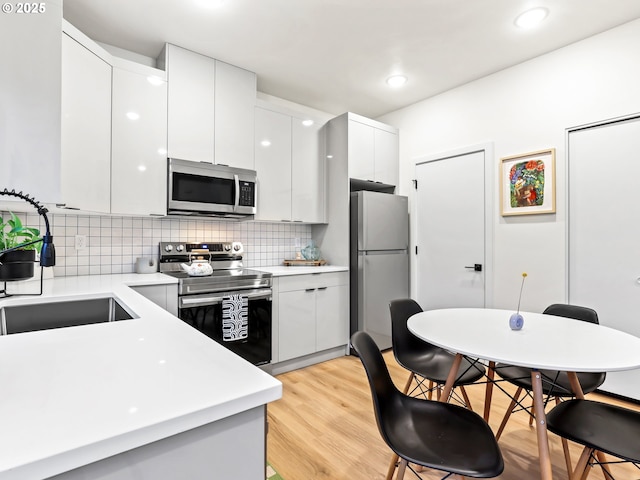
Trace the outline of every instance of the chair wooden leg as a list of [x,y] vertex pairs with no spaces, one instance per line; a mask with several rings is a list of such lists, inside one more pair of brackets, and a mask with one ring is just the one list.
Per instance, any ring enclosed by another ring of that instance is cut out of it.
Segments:
[[393,475],[396,469],[396,465],[398,461],[399,457],[399,456],[393,452],[392,457],[385,480],[392,480]]
[[[569,479],[571,479],[573,470],[572,465],[570,452],[568,442],[566,438],[562,437],[561,440],[564,454],[565,462]],[[560,402],[560,398],[555,396],[555,402],[557,406]]]
[[604,453],[596,450],[595,454],[597,458],[600,463],[600,466],[603,471],[604,476],[605,480],[609,480],[614,478],[607,463],[606,464],[607,460]]
[[[534,417],[535,416],[531,415],[529,417],[529,427],[532,427],[533,425]],[[533,412],[534,410],[534,402],[532,398],[531,407],[530,411]]]
[[571,480],[586,480],[587,477],[591,469],[589,468],[588,463],[590,457],[594,449],[585,446],[577,463],[572,476],[571,475]]
[[487,379],[488,379],[485,392],[484,411],[484,419],[487,423],[489,421],[491,402],[492,400],[493,382],[495,374],[495,362],[491,361],[488,366],[487,373]]
[[468,410],[473,410],[470,400],[464,387],[465,386],[460,386],[460,391],[462,395],[466,406]]
[[415,373],[411,372],[406,383],[402,393],[405,394],[407,394],[411,384],[415,377]]
[[504,429],[521,394],[523,389],[522,387],[519,387],[514,395],[510,404],[506,411],[502,421],[498,430],[496,434],[496,440],[500,440],[499,439]]
[[407,466],[407,462],[405,459],[401,459],[400,463],[398,467],[398,472],[396,478],[396,480],[403,480],[405,471]]
[[428,399],[431,400],[432,400],[432,396],[434,385],[433,381],[431,380],[429,380],[428,387]]

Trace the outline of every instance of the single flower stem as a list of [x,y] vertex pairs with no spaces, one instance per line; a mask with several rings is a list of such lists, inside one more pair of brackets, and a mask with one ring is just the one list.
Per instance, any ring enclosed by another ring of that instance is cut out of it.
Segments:
[[523,288],[525,280],[525,278],[527,277],[523,276],[519,298],[518,306],[517,309],[517,313],[519,313],[519,311],[521,300]]

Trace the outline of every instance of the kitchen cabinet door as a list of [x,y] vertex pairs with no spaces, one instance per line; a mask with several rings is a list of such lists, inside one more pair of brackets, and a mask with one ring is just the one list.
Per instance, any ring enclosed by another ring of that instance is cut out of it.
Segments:
[[284,361],[316,352],[315,289],[306,289],[283,292],[279,292],[279,337],[278,342],[279,348],[278,361]]
[[354,120],[349,120],[348,125],[348,172],[349,178],[354,178],[373,181],[375,180],[374,160],[375,154],[375,135],[373,127]]
[[216,61],[215,76],[215,163],[241,168],[255,169],[254,154],[254,112],[256,96],[256,74],[243,69],[220,61]]
[[166,63],[168,86],[168,157],[214,163],[215,91],[215,59],[173,45],[167,44]]
[[316,290],[316,350],[320,351],[349,344],[349,321],[348,314],[349,308],[348,285],[343,285],[320,287]]
[[374,160],[374,180],[380,182],[391,185],[398,185],[399,171],[399,143],[398,134],[375,128],[374,131],[374,149],[375,153]]
[[111,190],[111,214],[166,215],[166,185],[167,99],[167,83],[157,74],[165,73],[136,66],[136,72],[114,66],[113,71],[112,137]]
[[173,284],[171,285],[150,285],[132,286],[131,288],[162,308],[166,310],[173,315],[178,316],[178,305],[177,301],[178,297],[178,293],[177,284]]
[[322,149],[323,141],[321,136],[322,128],[321,122],[307,118],[297,117],[292,117],[292,150],[291,173],[291,220],[310,223],[321,223],[325,221],[325,164]]
[[255,107],[255,164],[258,180],[258,195],[256,220],[287,221],[291,220],[291,123],[290,116],[262,108]]
[[110,212],[111,115],[111,82],[112,68],[110,64],[66,34],[62,34],[62,116],[61,139],[61,194],[62,202],[66,207],[104,213]]

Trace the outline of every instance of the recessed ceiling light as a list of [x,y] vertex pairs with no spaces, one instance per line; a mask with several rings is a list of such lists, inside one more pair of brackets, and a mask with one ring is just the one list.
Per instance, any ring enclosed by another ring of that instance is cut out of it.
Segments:
[[261,141],[261,145],[264,147],[269,147],[271,145],[271,141],[265,139]]
[[534,27],[540,24],[547,16],[549,12],[546,8],[541,7],[537,7],[524,12],[517,17],[515,21],[516,26],[525,29],[529,29]]
[[395,88],[403,86],[407,81],[408,79],[406,76],[402,75],[394,75],[387,78],[386,83],[390,86]]
[[132,111],[126,113],[127,118],[128,118],[131,120],[138,120],[140,117],[141,116],[137,113]]
[[314,121],[310,119],[306,119],[301,122],[303,126],[308,127],[313,125],[314,123]]

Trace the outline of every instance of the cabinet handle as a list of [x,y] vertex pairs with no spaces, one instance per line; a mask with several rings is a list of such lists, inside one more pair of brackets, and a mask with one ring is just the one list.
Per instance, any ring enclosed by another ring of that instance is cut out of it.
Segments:
[[305,289],[305,292],[311,292],[315,291],[315,288],[308,288],[310,289]]
[[325,290],[329,287],[320,287],[316,290]]

